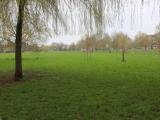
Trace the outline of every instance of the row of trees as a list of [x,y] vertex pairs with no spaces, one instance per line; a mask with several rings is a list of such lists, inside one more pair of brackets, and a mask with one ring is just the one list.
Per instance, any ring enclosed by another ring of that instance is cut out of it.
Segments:
[[[117,33],[112,36],[110,36],[107,34],[103,35],[103,37],[97,34],[93,35],[89,37],[89,36],[84,37],[84,38],[76,43],[76,44],[74,43],[70,45],[66,45],[62,43],[53,43],[52,45],[48,46],[42,45],[44,46],[40,46],[37,44],[28,44],[25,42],[22,43],[22,51],[34,51],[32,52],[47,51],[51,50],[58,51],[65,51],[69,50],[74,51],[84,51],[88,54],[94,51],[100,50],[103,51],[107,51],[111,53],[114,50],[120,50],[122,54],[122,62],[126,61],[125,60],[125,54],[129,48],[130,49],[142,50],[146,53],[148,49],[158,49],[159,54],[160,52],[160,34],[158,31],[156,34],[152,35],[148,35],[144,33],[138,33],[135,38],[134,40],[133,40],[127,36],[128,35],[121,32]],[[7,41],[0,42],[0,46],[1,46],[0,52],[13,52],[15,51],[14,47],[15,43],[11,41],[7,40]]]
[[107,34],[105,35],[101,38],[96,37],[96,35],[94,35],[90,37],[88,36],[83,39],[79,41],[75,44],[74,43],[70,45],[70,49],[73,50],[91,50],[89,51],[98,50],[109,50],[107,51],[111,52],[111,49],[130,49],[128,48],[143,49],[145,51],[147,51],[147,49],[151,49],[158,48],[159,40],[160,33],[157,33],[153,35],[148,35],[144,33],[138,33],[135,38],[136,39],[131,39],[128,35],[121,32],[117,33],[112,36],[110,36]]
[[129,48],[130,49],[142,50],[145,52],[150,49],[157,49],[159,52],[160,54],[160,34],[159,32],[153,35],[148,35],[144,33],[141,33],[141,32],[137,34],[134,40],[131,39],[128,35],[121,32],[117,33],[112,36],[110,36],[107,34],[100,38],[96,35],[94,35],[90,37],[88,36],[83,39],[79,41],[75,44],[74,43],[69,46],[68,49],[73,50],[77,50],[86,51],[87,53],[92,52],[98,50],[100,50],[112,52],[112,50],[120,50],[122,54],[122,62],[126,61],[125,60],[125,54]]
[[[125,60],[125,53],[130,49],[136,50],[143,51],[146,53],[148,50],[157,49],[160,55],[160,32],[155,33],[157,34],[152,35],[148,35],[144,33],[138,33],[135,37],[135,39],[131,39],[128,35],[121,32],[120,32],[110,36],[107,34],[101,36],[97,34],[91,36],[87,36],[85,37],[81,40],[76,43],[70,44],[72,45],[68,45],[61,43],[53,43],[52,45],[46,46],[44,45],[38,48],[42,51],[81,51],[86,52],[87,54],[91,53],[95,51],[107,51],[111,53],[112,51],[117,50],[121,51],[122,55],[122,62],[126,61]],[[32,51],[37,51],[34,47]]]
[[[52,45],[48,46],[43,45],[41,46],[37,43],[27,44],[26,42],[22,42],[22,51],[37,51],[38,49],[45,50],[53,50],[58,51],[73,50],[91,51],[100,50],[107,51],[107,49],[110,53],[112,50],[113,49],[123,49],[124,52],[126,48],[127,49],[133,48],[138,49],[142,49],[146,52],[148,49],[152,49],[159,48],[160,34],[160,33],[157,33],[153,35],[149,35],[142,33],[138,33],[134,40],[133,40],[130,38],[125,34],[121,32],[119,33],[117,33],[112,36],[110,36],[107,34],[100,38],[98,35],[94,35],[90,37],[89,36],[85,37],[81,40],[76,43],[76,44],[74,43],[70,45],[68,45],[61,43],[52,43]],[[6,41],[0,41],[0,45],[1,47],[0,52],[14,52],[15,50],[14,45],[15,47],[15,43],[13,41],[9,40],[4,40]]]

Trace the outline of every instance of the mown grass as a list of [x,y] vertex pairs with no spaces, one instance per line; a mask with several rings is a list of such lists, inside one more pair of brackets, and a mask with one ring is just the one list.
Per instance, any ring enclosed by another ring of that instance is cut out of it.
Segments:
[[[127,58],[125,63],[121,63],[121,55],[118,53],[110,53],[101,52],[93,53],[87,60],[86,54],[79,52],[49,52],[45,53],[41,53],[37,54],[33,53],[23,53],[24,78],[22,83],[16,83],[0,86],[0,118],[7,120],[159,120],[160,118],[160,56],[153,53],[146,54],[142,53],[128,53]],[[12,75],[14,68],[14,54],[0,54],[0,66],[1,80],[5,78],[4,76]]]

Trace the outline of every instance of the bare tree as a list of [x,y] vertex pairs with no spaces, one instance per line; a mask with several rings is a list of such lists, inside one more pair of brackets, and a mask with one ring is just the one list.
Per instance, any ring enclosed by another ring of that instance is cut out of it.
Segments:
[[149,37],[144,33],[141,33],[141,32],[137,34],[135,38],[135,43],[137,47],[141,47],[144,48],[145,54],[147,50],[151,45],[151,41]]
[[97,40],[96,47],[98,50],[108,50],[110,54],[111,52],[112,42],[111,37],[107,34],[106,34],[99,40]]
[[156,28],[156,34],[152,37],[154,37],[154,42],[156,45],[158,49],[159,55],[160,53],[160,23]]
[[130,39],[127,35],[120,32],[120,33],[115,34],[113,37],[113,42],[116,48],[117,48],[121,49],[122,57],[122,62],[125,62],[125,53],[131,42],[130,43]]

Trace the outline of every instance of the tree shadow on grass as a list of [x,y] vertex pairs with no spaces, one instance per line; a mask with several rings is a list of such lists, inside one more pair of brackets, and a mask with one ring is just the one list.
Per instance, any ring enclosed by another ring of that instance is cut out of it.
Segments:
[[14,73],[12,72],[6,72],[8,73],[4,73],[0,74],[0,86],[3,85],[10,84],[15,82],[14,79]]
[[19,81],[15,81],[14,74],[14,72],[10,72],[2,73],[0,76],[0,86],[8,85],[11,84],[15,84],[22,83],[33,78],[34,76],[35,78],[34,74],[37,74],[33,72],[33,71],[31,72],[24,72],[24,76],[22,80]]
[[14,77],[14,73],[13,71],[11,72],[12,71],[8,72],[2,73],[0,75],[0,86],[3,86],[13,84],[17,84],[22,83],[33,80],[37,79],[36,80],[38,79],[39,80],[41,80],[49,77],[51,77],[49,78],[54,77],[54,78],[58,76],[55,74],[52,76],[47,72],[37,71],[24,71],[23,74],[23,79],[19,81],[15,81]]

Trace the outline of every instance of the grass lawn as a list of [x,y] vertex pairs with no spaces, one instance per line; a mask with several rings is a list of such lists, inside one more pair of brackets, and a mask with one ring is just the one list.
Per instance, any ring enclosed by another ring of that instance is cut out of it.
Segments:
[[[104,52],[94,53],[87,60],[85,53],[75,52],[49,52],[45,53],[23,53],[24,80],[26,82],[7,84],[9,85],[0,85],[0,120],[72,120],[160,120],[160,56],[156,55],[153,53],[146,54],[140,53],[127,53],[127,60],[125,63],[121,63],[121,55],[118,53],[113,53],[109,54]],[[14,68],[14,54],[0,54],[0,80],[4,80],[8,78],[13,74]]]

